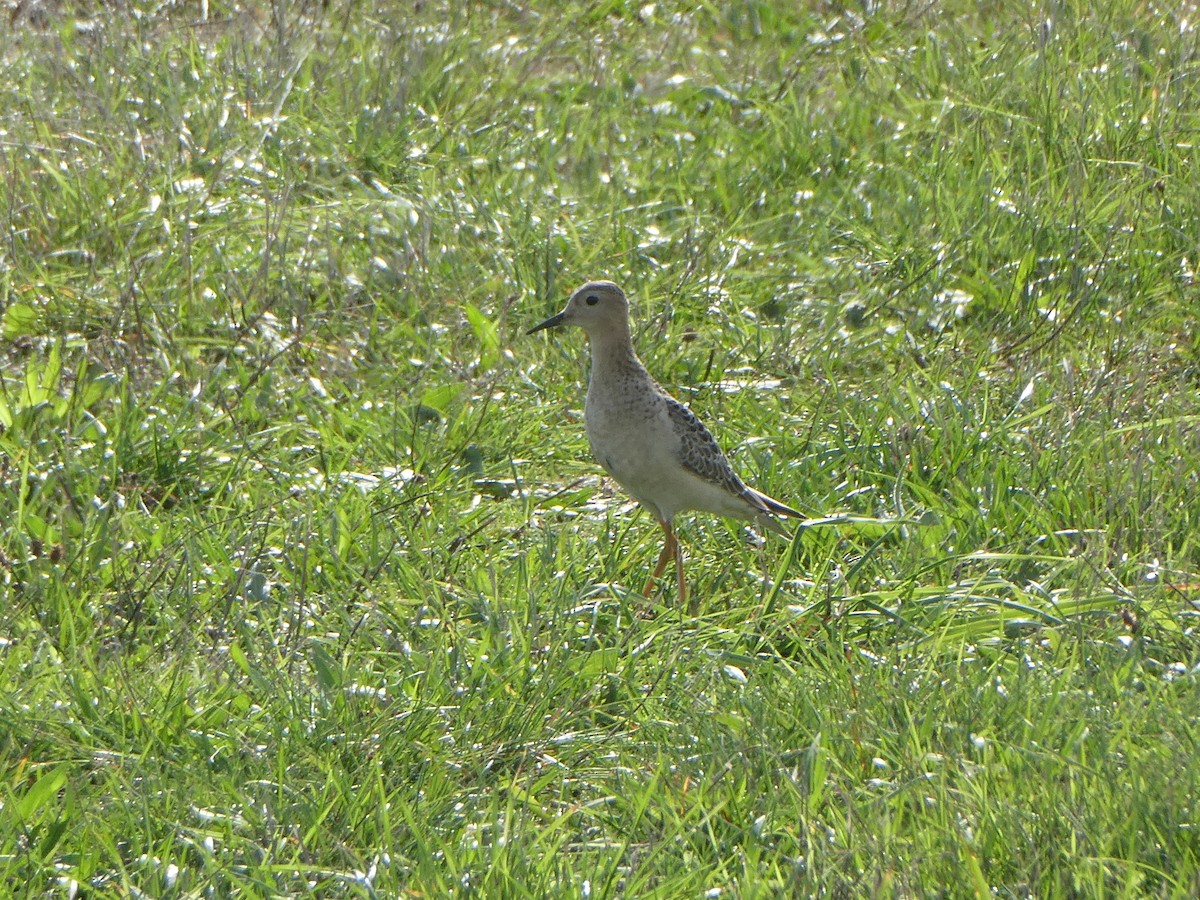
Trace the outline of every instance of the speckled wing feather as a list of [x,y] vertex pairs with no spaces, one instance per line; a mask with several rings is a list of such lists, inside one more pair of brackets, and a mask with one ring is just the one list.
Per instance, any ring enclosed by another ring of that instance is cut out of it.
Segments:
[[706,480],[721,486],[732,495],[745,498],[753,506],[762,507],[761,503],[754,499],[740,479],[733,471],[723,453],[707,428],[689,409],[674,399],[664,395],[670,419],[681,441],[679,456],[684,467]]

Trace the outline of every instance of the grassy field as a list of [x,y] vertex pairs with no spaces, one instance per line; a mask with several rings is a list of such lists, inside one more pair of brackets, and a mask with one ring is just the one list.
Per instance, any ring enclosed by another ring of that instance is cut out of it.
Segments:
[[[1194,4],[1094,3],[479,2],[133,3],[9,5],[0,46],[0,892],[7,896],[134,897],[1194,897],[1200,894],[1200,367],[1200,49]],[[590,277],[618,279],[632,296],[639,351],[653,374],[708,422],[745,479],[811,516],[791,543],[704,514],[679,520],[697,610],[678,610],[669,577],[649,602],[638,595],[661,534],[590,461],[581,418],[587,347],[581,332],[523,335]]]

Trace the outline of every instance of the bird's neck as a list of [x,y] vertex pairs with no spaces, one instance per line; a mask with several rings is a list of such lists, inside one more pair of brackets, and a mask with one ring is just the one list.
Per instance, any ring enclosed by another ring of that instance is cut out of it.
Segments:
[[644,373],[645,371],[633,348],[630,333],[627,329],[589,336],[591,355],[591,381],[612,379],[620,375],[634,373]]

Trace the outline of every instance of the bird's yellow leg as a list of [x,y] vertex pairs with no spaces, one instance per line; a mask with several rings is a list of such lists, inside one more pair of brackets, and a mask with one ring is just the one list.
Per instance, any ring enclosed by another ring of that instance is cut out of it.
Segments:
[[677,577],[678,595],[681,609],[686,607],[688,593],[683,564],[683,553],[682,548],[678,541],[675,537],[672,528],[670,536],[674,549],[675,564]]
[[649,598],[655,583],[665,570],[667,564],[673,554],[678,554],[679,548],[670,523],[660,521],[659,525],[663,529],[665,537],[664,544],[655,567],[643,590],[643,596]]

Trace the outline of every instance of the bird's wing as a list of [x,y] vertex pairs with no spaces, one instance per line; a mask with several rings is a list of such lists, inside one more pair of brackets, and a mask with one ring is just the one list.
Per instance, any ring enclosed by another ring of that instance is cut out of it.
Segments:
[[706,427],[689,409],[674,399],[664,395],[670,420],[680,440],[679,459],[683,466],[705,480],[719,485],[735,496],[745,496],[747,488],[733,471],[727,459]]
[[750,508],[759,510],[762,514],[758,521],[766,527],[783,535],[789,535],[775,520],[773,516],[788,516],[801,518],[802,514],[769,496],[745,485],[733,471],[727,459],[704,424],[686,407],[664,394],[669,417],[680,440],[679,459],[683,466],[705,480],[719,485],[730,494],[743,500]]

